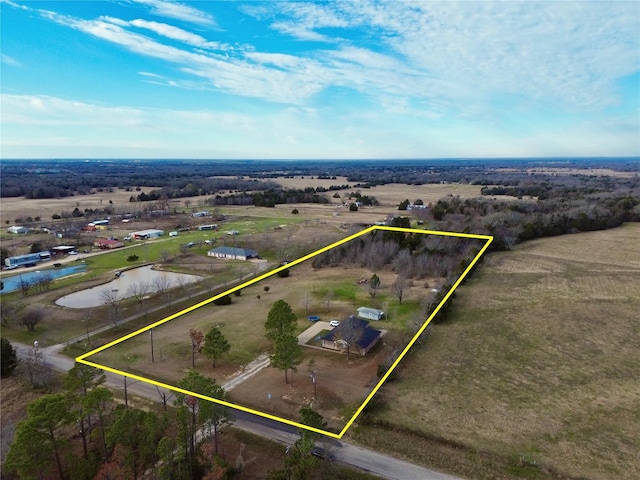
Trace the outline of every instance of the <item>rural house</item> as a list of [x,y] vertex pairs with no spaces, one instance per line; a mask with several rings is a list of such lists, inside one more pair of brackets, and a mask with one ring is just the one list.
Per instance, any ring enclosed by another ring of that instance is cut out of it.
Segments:
[[111,239],[99,238],[94,241],[94,246],[101,249],[112,249],[124,247],[124,242],[120,241],[121,240]]
[[156,238],[164,235],[164,231],[159,229],[148,229],[147,230],[137,231],[139,232],[134,232],[130,235],[135,239],[143,239]]
[[384,316],[384,311],[376,309],[365,307],[361,307],[357,309],[357,316],[363,319],[380,321]]
[[22,226],[12,226],[7,229],[9,233],[16,234],[25,234],[29,232],[29,228]]
[[364,356],[368,352],[377,344],[382,335],[381,331],[368,326],[369,322],[352,316],[350,316],[339,325],[321,339],[322,347],[329,349],[341,351],[346,351],[347,342],[344,340],[350,337],[352,340],[349,352]]
[[258,258],[258,252],[248,249],[233,247],[224,246],[220,246],[208,251],[208,256],[219,258],[238,260],[247,260],[251,258]]

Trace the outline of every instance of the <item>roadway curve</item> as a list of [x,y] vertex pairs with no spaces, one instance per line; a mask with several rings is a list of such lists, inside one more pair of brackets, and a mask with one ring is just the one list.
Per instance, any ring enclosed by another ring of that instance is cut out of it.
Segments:
[[[393,480],[462,480],[462,479],[418,466],[405,461],[345,442],[327,438],[324,442],[335,456],[335,460],[350,466]],[[234,426],[257,435],[291,446],[299,437],[296,427],[238,410],[234,410],[235,419]],[[57,345],[40,349],[45,366],[65,373],[74,366],[74,360],[58,353],[62,346]],[[127,384],[127,392],[160,403],[162,400],[161,393],[171,396],[172,392],[147,383],[128,379]],[[124,377],[110,372],[105,372],[107,385],[114,389],[124,390]],[[13,343],[14,347],[21,358],[25,358],[32,347],[17,343]]]

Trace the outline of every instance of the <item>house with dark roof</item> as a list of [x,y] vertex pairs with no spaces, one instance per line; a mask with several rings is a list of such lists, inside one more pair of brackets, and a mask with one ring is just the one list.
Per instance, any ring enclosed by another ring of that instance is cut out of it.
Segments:
[[250,249],[241,248],[225,246],[221,246],[215,248],[208,251],[208,256],[219,258],[238,260],[247,260],[251,258],[258,258],[258,252]]
[[360,355],[366,355],[377,343],[382,336],[382,331],[369,327],[369,321],[350,316],[321,339],[322,347],[333,350],[344,351],[349,347],[349,353],[354,353]]

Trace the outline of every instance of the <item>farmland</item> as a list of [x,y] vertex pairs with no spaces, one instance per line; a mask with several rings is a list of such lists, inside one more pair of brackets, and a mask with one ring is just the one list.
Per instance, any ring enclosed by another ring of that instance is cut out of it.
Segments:
[[427,278],[407,288],[401,305],[390,288],[397,275],[391,271],[378,271],[382,286],[373,300],[366,285],[357,282],[371,277],[373,272],[364,268],[351,267],[314,269],[308,261],[291,269],[291,274],[288,278],[271,277],[242,290],[239,296],[232,296],[232,304],[225,306],[207,305],[156,328],[153,335],[155,360],[151,360],[150,339],[148,334],[141,334],[90,357],[92,361],[171,384],[177,383],[191,366],[192,356],[189,334],[191,329],[206,332],[213,325],[218,326],[232,346],[228,355],[213,367],[210,361],[196,354],[196,368],[224,383],[242,371],[247,364],[272,348],[264,336],[264,324],[271,306],[277,300],[284,300],[290,304],[299,320],[296,334],[300,334],[311,325],[306,319],[309,314],[327,319],[344,319],[355,312],[355,308],[364,305],[379,307],[391,312],[388,319],[375,323],[372,327],[385,330],[384,341],[365,357],[352,357],[348,362],[345,356],[319,349],[304,348],[305,363],[300,368],[303,377],[295,386],[284,383],[282,373],[272,369],[262,372],[233,391],[232,396],[235,403],[293,419],[299,408],[311,402],[312,394],[306,366],[311,359],[316,364],[313,368],[322,382],[319,400],[313,404],[328,420],[331,428],[340,430],[377,381],[376,369],[395,348],[406,343],[413,332],[410,322],[421,308],[420,303],[434,294],[424,285],[437,286],[443,279]]
[[489,254],[475,276],[457,290],[457,298],[446,322],[432,326],[428,342],[405,359],[397,380],[382,387],[379,409],[372,412],[368,421],[350,434],[365,445],[480,478],[494,478],[499,472],[539,479],[552,472],[569,477],[628,479],[640,477],[640,463],[637,456],[640,445],[640,354],[638,349],[640,297],[640,224],[630,224],[618,229],[536,240],[518,246],[511,252]]

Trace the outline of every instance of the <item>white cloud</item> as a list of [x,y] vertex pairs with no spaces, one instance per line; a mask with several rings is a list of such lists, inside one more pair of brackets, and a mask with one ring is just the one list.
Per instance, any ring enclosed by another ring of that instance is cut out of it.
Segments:
[[327,42],[331,41],[329,37],[325,36],[298,24],[287,22],[274,22],[271,26],[278,31],[289,35],[300,40],[306,41]]
[[525,156],[566,155],[638,155],[637,124],[623,117],[613,122],[588,121],[562,125],[555,130],[533,129],[525,135],[489,125],[475,122],[459,122],[454,130],[445,122],[420,119],[416,121],[401,115],[390,115],[377,111],[359,111],[335,118],[332,111],[295,107],[289,107],[268,112],[246,114],[222,110],[178,110],[121,106],[109,106],[45,96],[2,94],[3,116],[2,152],[5,157],[22,156],[97,156],[130,158],[134,156],[148,157],[289,158],[357,158]]
[[188,45],[194,46],[207,49],[220,50],[226,50],[231,49],[229,45],[223,43],[207,41],[206,39],[199,35],[189,32],[177,27],[168,24],[138,19],[130,21],[129,24],[139,28],[147,29],[165,37],[182,42]]
[[[247,156],[269,156],[271,152],[308,157],[319,150],[330,156],[388,156],[577,155],[638,154],[638,118],[623,118],[613,127],[597,121],[556,128],[568,119],[593,118],[620,102],[616,82],[640,69],[640,6],[631,2],[611,2],[605,11],[597,2],[375,2],[360,0],[330,3],[278,2],[240,7],[268,27],[295,39],[325,43],[301,49],[278,50],[280,44],[291,45],[291,39],[274,43],[269,52],[247,45],[231,47],[169,24],[141,19],[128,21],[108,16],[90,20],[75,18],[48,11],[38,11],[46,18],[146,57],[160,59],[175,67],[176,79],[141,70],[139,80],[183,89],[214,90],[285,105],[268,107],[279,114],[257,118],[218,112],[186,112],[104,107],[35,96],[10,100],[23,106],[10,109],[10,124],[47,125],[54,131],[67,125],[102,123],[102,128],[117,130],[128,121],[150,146],[154,140],[170,149],[178,142],[214,150],[204,129],[187,119],[200,119],[202,124],[225,133],[217,139],[227,151],[243,151]],[[183,4],[144,0],[154,13],[211,26],[214,18]],[[255,143],[247,144],[240,137],[249,133]],[[122,145],[135,139],[127,132]],[[350,102],[366,97],[356,108]],[[277,142],[291,142],[280,149]],[[234,147],[231,139],[243,146]]]
[[210,14],[184,4],[172,1],[160,0],[134,0],[135,2],[149,6],[151,8],[151,12],[157,15],[181,20],[197,24],[206,25],[215,25],[215,20]]
[[19,62],[14,58],[8,55],[4,54],[0,54],[0,62],[13,67],[22,67],[22,64]]
[[[277,102],[296,104],[308,103],[313,95],[334,86],[356,90],[385,104],[382,99],[397,97],[427,100],[426,108],[455,115],[491,114],[495,98],[507,93],[515,101],[534,101],[543,106],[580,110],[599,109],[616,103],[615,81],[640,69],[637,6],[630,2],[614,2],[604,15],[597,3],[541,2],[397,2],[343,1],[317,4],[280,2],[269,4],[270,8],[250,5],[242,7],[243,11],[265,22],[273,28],[302,39],[337,43],[336,47],[306,50],[302,53],[260,52],[247,45],[234,49],[172,25],[139,19],[130,22],[106,17],[95,20],[76,19],[49,12],[42,12],[57,22],[120,45],[134,52],[177,64],[182,72],[205,79],[216,88],[230,93]],[[173,46],[127,29],[131,24],[196,48],[191,50]],[[340,37],[328,37],[327,28],[346,33]],[[144,0],[147,5],[168,7],[166,2]],[[212,53],[219,49],[233,52],[231,56]],[[193,86],[193,82],[177,80],[177,85]],[[185,5],[170,4],[179,9]]]

